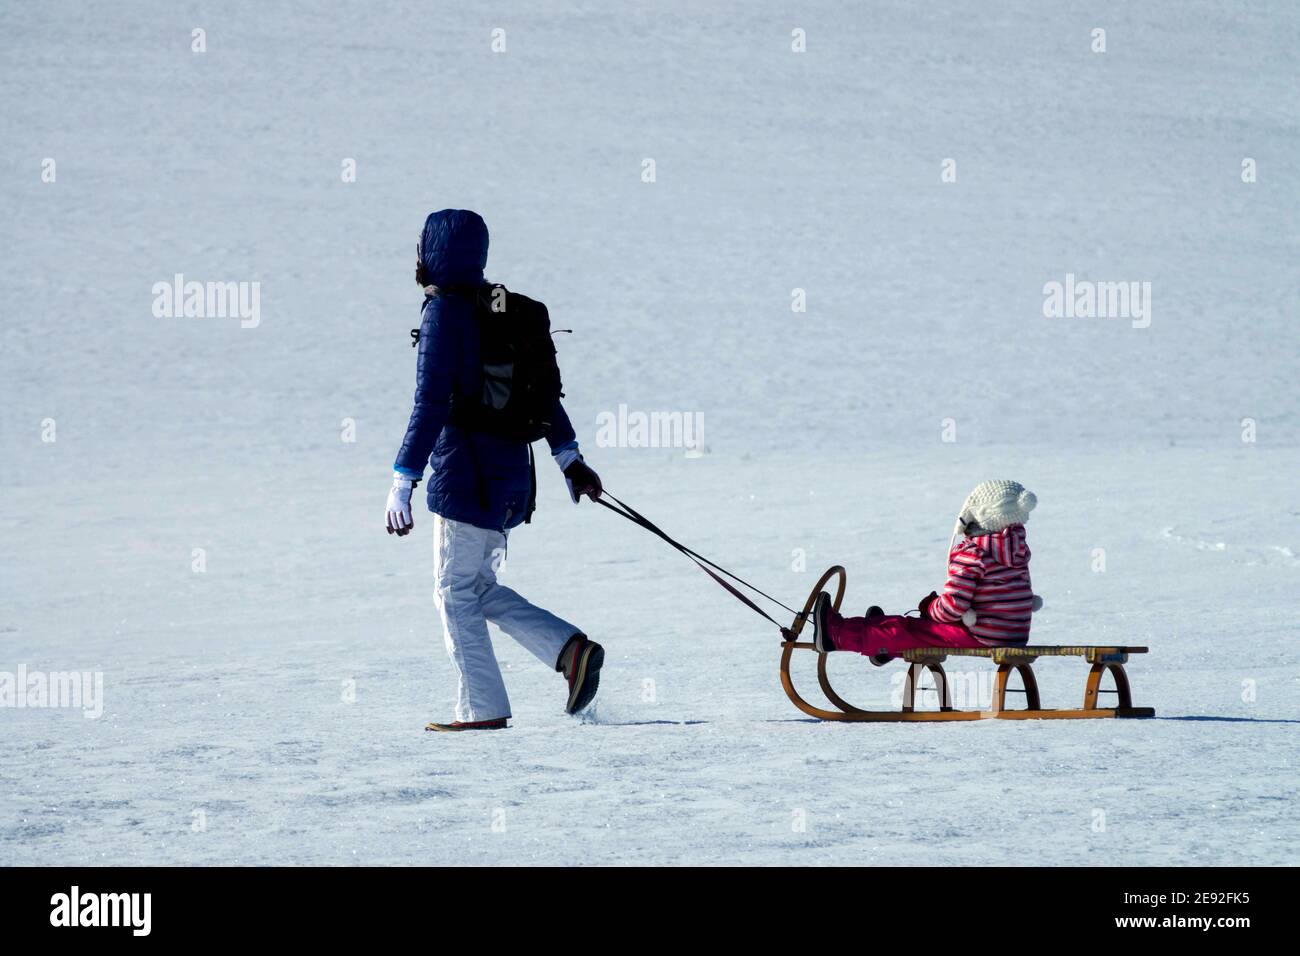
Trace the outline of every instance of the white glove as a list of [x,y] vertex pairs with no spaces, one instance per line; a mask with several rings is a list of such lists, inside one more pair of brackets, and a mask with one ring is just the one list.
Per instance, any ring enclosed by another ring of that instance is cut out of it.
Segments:
[[393,484],[388,495],[386,509],[386,527],[388,533],[403,536],[409,533],[413,527],[413,521],[411,505],[411,494],[420,481],[396,472],[393,477]]
[[557,452],[553,453],[553,458],[559,468],[562,472],[570,466],[573,462],[581,459],[582,457],[576,443],[573,447],[565,448]]

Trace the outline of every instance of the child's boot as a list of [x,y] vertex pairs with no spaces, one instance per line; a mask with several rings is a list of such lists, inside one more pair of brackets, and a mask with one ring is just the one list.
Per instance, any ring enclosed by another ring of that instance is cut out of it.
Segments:
[[814,642],[816,649],[819,653],[827,653],[837,649],[830,634],[830,615],[832,611],[832,600],[828,592],[822,590],[816,599],[813,610]]

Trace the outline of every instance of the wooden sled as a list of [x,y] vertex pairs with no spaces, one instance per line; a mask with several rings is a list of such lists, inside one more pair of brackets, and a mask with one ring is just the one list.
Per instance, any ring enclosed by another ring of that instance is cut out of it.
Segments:
[[[792,626],[784,632],[780,669],[782,686],[792,702],[801,711],[820,720],[858,722],[945,721],[996,719],[1061,719],[1144,718],[1154,716],[1154,708],[1132,706],[1130,685],[1124,667],[1130,654],[1148,653],[1148,647],[1038,646],[970,648],[925,648],[906,651],[900,657],[909,663],[902,706],[900,711],[868,711],[849,704],[834,689],[827,674],[827,655],[818,653],[817,676],[822,692],[837,710],[827,710],[806,701],[795,688],[790,673],[790,662],[795,649],[817,650],[814,643],[797,640],[819,594],[834,577],[837,579],[832,606],[838,612],[846,587],[846,571],[839,565],[827,570],[812,590],[802,613],[796,616]],[[1032,664],[1040,657],[1083,657],[1091,666],[1084,692],[1083,706],[1078,709],[1042,709]],[[960,711],[952,707],[951,688],[941,663],[948,657],[991,658],[997,667],[990,710]],[[1006,694],[1016,692],[1007,686],[1012,672],[1018,672],[1026,704],[1024,709],[1006,709]],[[915,708],[917,690],[937,692],[940,710],[922,711]],[[1100,694],[1116,694],[1115,707],[1098,707]],[[922,672],[930,671],[933,687],[918,687]],[[1101,689],[1102,680],[1109,671],[1115,687],[1109,691]]]

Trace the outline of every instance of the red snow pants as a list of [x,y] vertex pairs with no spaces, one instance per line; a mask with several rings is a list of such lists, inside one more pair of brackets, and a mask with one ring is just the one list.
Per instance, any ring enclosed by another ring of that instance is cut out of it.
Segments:
[[892,615],[846,618],[832,612],[829,624],[830,636],[837,650],[852,650],[868,656],[879,654],[898,656],[903,650],[930,647],[978,648],[988,646],[977,639],[963,625],[942,623],[916,617]]

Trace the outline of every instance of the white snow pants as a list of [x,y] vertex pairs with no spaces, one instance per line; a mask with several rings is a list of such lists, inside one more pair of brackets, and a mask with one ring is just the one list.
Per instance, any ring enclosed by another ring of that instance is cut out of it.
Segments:
[[505,554],[506,534],[434,515],[436,603],[444,626],[446,648],[457,674],[458,684],[455,720],[480,721],[511,716],[509,700],[488,633],[489,620],[553,670],[564,645],[579,629],[545,610],[535,606],[496,580],[496,570]]

